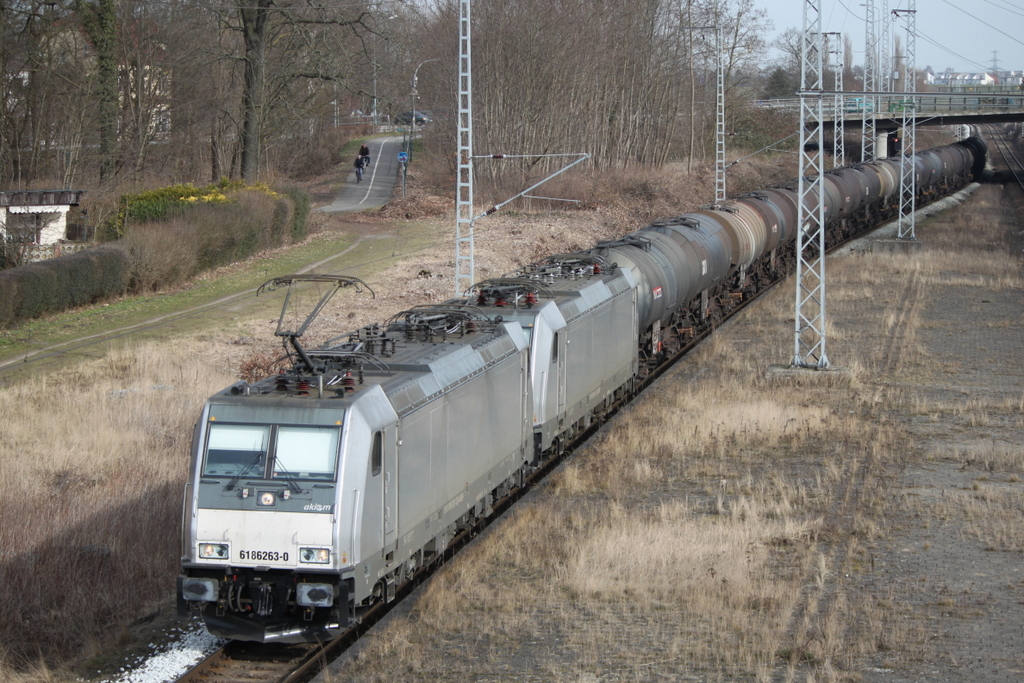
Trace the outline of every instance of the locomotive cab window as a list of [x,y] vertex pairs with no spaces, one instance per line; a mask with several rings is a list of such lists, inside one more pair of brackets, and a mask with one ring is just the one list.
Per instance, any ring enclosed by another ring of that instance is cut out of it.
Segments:
[[372,476],[379,475],[382,470],[383,451],[382,436],[382,432],[377,431],[374,435],[371,454],[371,472]]
[[340,432],[338,427],[300,426],[249,425],[211,423],[208,437],[203,476],[266,478],[290,478],[324,480],[331,481],[335,478]]
[[211,424],[208,441],[204,474],[208,476],[264,476],[270,441],[270,427],[265,425],[245,425]]
[[274,457],[273,477],[296,477],[304,479],[320,479],[333,480],[337,458],[339,430],[333,427],[304,427],[282,426],[277,429],[276,447]]

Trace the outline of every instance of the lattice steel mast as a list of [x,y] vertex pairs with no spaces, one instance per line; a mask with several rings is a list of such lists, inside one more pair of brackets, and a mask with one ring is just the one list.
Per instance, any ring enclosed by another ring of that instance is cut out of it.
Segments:
[[898,239],[916,240],[914,201],[916,195],[914,157],[916,150],[916,99],[911,93],[916,93],[916,74],[915,61],[916,39],[916,0],[908,0],[906,9],[893,10],[893,14],[898,17],[902,15],[905,21],[906,37],[906,45],[904,59],[904,91],[909,94],[904,97],[902,105],[902,121],[903,131],[900,163],[901,175],[900,213],[898,227]]
[[455,278],[454,284],[455,296],[459,296],[474,284],[474,241],[473,186],[472,103],[471,72],[471,21],[470,0],[460,0],[459,45],[458,142]]
[[881,0],[881,33],[878,52],[879,58],[877,83],[881,92],[889,92],[897,89],[892,82],[892,75],[894,68],[892,50],[893,45],[891,28],[892,24],[892,18],[889,11],[889,0]]
[[726,133],[725,112],[725,84],[723,46],[723,30],[721,26],[715,26],[716,54],[716,188],[716,205],[724,202],[726,198],[726,163],[725,140]]
[[724,203],[727,195],[726,184],[726,155],[725,146],[726,130],[725,107],[725,68],[723,30],[722,26],[681,26],[679,31],[702,31],[713,30],[715,34],[716,84],[716,148],[715,185],[715,205]]
[[862,130],[862,139],[861,162],[868,162],[874,161],[876,157],[875,146],[876,129],[874,107],[876,96],[867,94],[877,92],[877,57],[878,53],[877,44],[874,0],[865,0],[866,26],[866,43],[864,73],[864,94],[860,108],[863,121]]
[[824,216],[822,130],[822,41],[820,13],[815,0],[805,0],[801,49],[800,133],[800,172],[798,184],[798,211],[795,325],[793,366],[823,369],[829,366],[826,350],[825,263]]

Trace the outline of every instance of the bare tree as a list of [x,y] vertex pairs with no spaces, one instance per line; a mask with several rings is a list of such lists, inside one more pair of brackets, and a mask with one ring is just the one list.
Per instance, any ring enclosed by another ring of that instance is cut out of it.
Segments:
[[74,55],[81,42],[78,34],[69,23],[70,7],[62,3],[34,0],[11,0],[0,3],[0,138],[0,177],[5,177],[13,187],[26,187],[42,172],[46,172],[54,154],[68,150],[69,141],[60,137],[68,130],[61,120],[66,110],[77,105],[89,87],[88,81],[69,54]]
[[354,42],[358,52],[365,52],[364,40],[369,12],[361,3],[342,5],[314,0],[238,0],[233,17],[224,17],[227,25],[242,35],[244,72],[241,147],[241,175],[247,179],[255,178],[260,168],[264,128],[275,106],[287,101],[292,105],[302,105],[314,99],[320,84],[346,80],[346,57]]

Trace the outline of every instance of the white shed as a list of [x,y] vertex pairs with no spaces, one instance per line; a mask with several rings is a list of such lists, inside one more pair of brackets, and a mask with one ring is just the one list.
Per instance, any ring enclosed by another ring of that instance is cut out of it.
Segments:
[[45,246],[58,244],[67,237],[67,214],[71,207],[78,205],[85,190],[35,190],[31,191],[0,191],[0,240],[8,244]]

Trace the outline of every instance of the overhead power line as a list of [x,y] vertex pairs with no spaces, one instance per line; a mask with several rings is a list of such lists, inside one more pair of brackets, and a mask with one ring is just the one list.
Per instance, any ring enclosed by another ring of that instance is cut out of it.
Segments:
[[987,70],[989,68],[982,64],[953,51],[926,35],[919,31],[918,31],[917,35],[930,44],[957,58],[977,67],[983,70]]
[[1009,12],[1016,15],[1024,17],[1024,12],[1015,10],[1000,6],[991,0],[982,0],[985,2],[1001,10]]
[[956,9],[995,31],[1021,45],[1024,45],[1024,42],[988,23],[970,12],[961,8],[946,0],[941,0],[946,4]]

